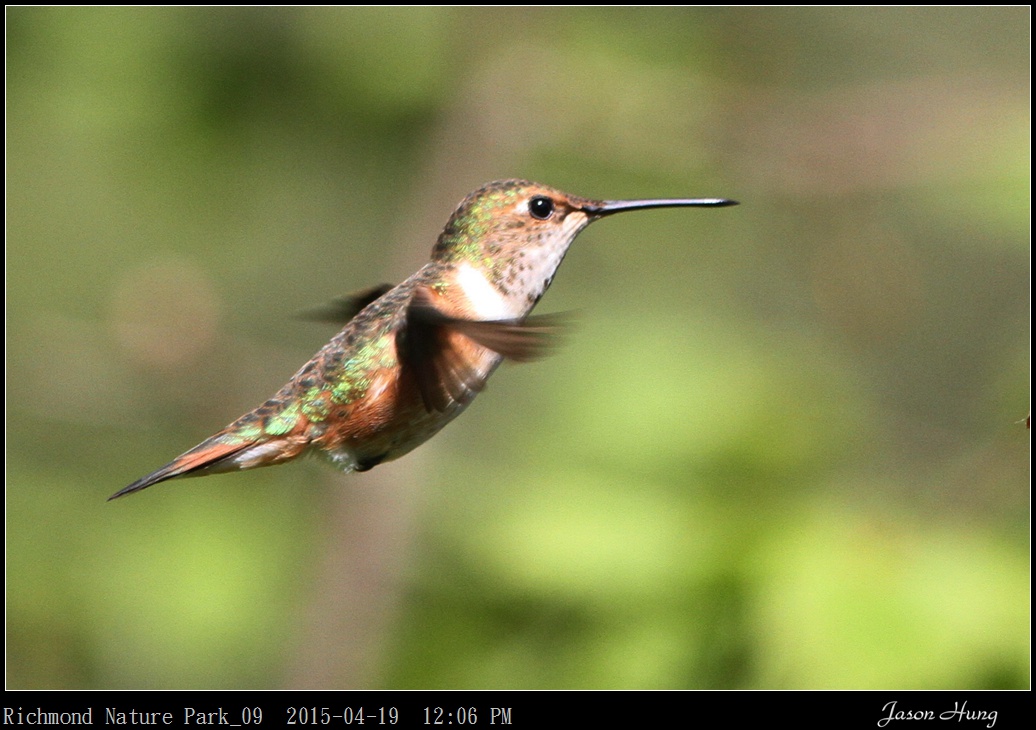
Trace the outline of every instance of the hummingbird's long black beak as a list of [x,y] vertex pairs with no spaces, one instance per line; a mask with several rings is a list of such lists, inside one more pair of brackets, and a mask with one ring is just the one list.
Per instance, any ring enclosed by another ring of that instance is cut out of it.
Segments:
[[582,210],[596,218],[620,212],[653,208],[698,206],[717,207],[737,205],[737,201],[720,198],[700,198],[696,199],[661,199],[610,201],[597,201],[583,205]]

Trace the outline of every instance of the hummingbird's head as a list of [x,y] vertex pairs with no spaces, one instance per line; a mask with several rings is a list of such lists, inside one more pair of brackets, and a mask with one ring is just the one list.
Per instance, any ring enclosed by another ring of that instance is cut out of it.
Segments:
[[582,229],[598,218],[620,212],[662,207],[706,206],[713,207],[735,205],[736,201],[718,198],[599,201],[571,195],[545,185],[524,180],[513,179],[489,183],[468,195],[455,210],[433,249],[433,260],[473,260],[507,253],[507,248],[548,246],[565,249]]
[[545,185],[523,180],[507,180],[489,183],[467,196],[454,212],[433,249],[432,261],[474,267],[498,289],[534,302],[542,295],[576,235],[595,219],[620,212],[658,207],[733,205],[734,201],[722,199],[666,199],[611,201],[592,200],[571,195]]
[[594,216],[586,207],[595,202],[566,194],[548,186],[523,180],[506,180],[489,183],[467,196],[454,212],[433,249],[433,260],[464,261],[488,267],[500,259],[509,259],[520,251],[545,247],[565,250],[576,235],[592,221]]

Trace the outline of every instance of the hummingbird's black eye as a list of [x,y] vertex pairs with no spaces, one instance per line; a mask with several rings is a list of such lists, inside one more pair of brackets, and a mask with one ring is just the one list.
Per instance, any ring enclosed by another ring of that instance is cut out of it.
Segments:
[[554,201],[548,197],[544,196],[535,196],[529,200],[529,211],[532,216],[537,219],[544,220],[548,219],[553,213],[555,209]]

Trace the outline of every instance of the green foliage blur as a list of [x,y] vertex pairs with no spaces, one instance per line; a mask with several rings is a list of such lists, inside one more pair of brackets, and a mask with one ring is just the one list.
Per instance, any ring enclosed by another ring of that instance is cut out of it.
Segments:
[[[1029,11],[1028,7],[712,9],[45,8],[7,8],[7,452],[6,675],[8,688],[1027,688],[1030,674],[1029,479]],[[726,196],[742,201],[736,209],[644,211],[598,222],[579,237],[538,312],[574,310],[578,322],[554,358],[501,369],[463,417],[412,455],[364,474],[344,476],[317,462],[169,483],[111,504],[104,499],[265,400],[334,333],[295,316],[354,289],[404,278],[420,266],[457,201],[486,180],[520,176],[595,198]]]

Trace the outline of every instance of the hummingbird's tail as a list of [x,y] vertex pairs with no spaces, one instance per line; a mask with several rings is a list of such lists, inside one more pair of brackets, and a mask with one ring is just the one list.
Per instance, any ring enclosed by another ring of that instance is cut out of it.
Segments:
[[279,463],[296,456],[303,450],[305,443],[290,437],[243,440],[221,432],[181,455],[168,464],[122,489],[109,497],[108,501],[139,491],[156,484],[171,479],[242,470]]

